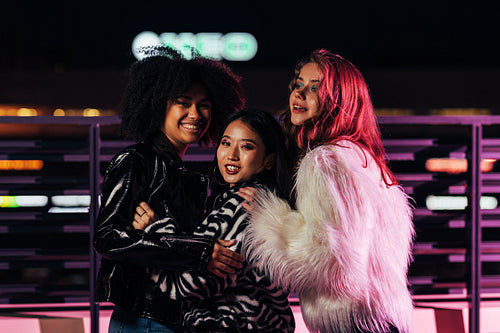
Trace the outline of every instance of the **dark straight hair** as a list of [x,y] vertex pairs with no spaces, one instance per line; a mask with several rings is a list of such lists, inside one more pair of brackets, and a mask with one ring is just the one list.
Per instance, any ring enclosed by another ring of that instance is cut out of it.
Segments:
[[[255,131],[262,141],[264,145],[266,155],[273,153],[275,154],[275,162],[272,168],[268,170],[266,169],[256,176],[261,181],[266,184],[274,186],[283,197],[288,199],[290,191],[290,173],[288,157],[284,134],[278,121],[274,116],[267,112],[257,109],[247,109],[231,114],[224,126],[217,143],[217,148],[222,139],[225,130],[233,121],[240,120],[245,124]],[[216,162],[215,167],[215,176],[217,180],[222,178]]]

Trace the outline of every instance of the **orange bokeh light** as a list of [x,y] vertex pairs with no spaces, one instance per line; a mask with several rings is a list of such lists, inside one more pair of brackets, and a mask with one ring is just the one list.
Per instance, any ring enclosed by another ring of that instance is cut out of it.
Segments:
[[41,170],[43,167],[43,161],[39,160],[0,160],[0,170]]
[[[431,172],[445,172],[451,174],[457,174],[462,173],[467,171],[468,165],[468,161],[465,159],[438,158],[437,158],[427,160],[425,165],[427,170]],[[494,165],[497,161],[496,159],[483,159],[481,162],[481,172],[491,172]]]

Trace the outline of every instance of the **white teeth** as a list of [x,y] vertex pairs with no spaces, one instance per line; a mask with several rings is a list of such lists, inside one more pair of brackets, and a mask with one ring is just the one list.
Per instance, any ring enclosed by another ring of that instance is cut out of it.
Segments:
[[235,171],[240,169],[241,168],[231,165],[227,165],[226,168],[230,171]]
[[196,130],[200,127],[198,125],[190,124],[182,124],[183,127],[187,129]]
[[294,104],[294,109],[298,110],[302,110],[305,108],[295,105]]

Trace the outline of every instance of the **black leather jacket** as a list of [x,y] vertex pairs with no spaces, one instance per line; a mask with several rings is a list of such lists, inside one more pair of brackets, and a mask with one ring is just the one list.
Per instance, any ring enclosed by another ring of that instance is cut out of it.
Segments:
[[[97,279],[96,298],[98,302],[109,301],[129,312],[166,324],[179,324],[181,303],[169,299],[152,279],[146,268],[155,268],[169,270],[205,270],[213,250],[214,239],[193,236],[192,231],[203,221],[208,187],[208,179],[200,174],[184,170],[182,161],[164,135],[160,134],[152,143],[139,143],[128,147],[114,157],[106,172],[102,189],[101,205],[95,228],[93,242],[96,250],[102,257],[101,265]],[[181,233],[175,235],[147,233],[134,229],[132,223],[135,210],[140,201],[146,201],[160,218],[173,217]]]

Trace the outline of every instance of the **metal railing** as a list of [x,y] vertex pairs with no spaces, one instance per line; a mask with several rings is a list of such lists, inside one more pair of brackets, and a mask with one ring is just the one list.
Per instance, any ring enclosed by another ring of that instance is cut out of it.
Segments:
[[[444,281],[451,285],[463,285],[466,293],[465,298],[470,305],[469,318],[469,333],[479,333],[480,309],[482,298],[490,290],[500,290],[500,275],[493,274],[487,278],[499,284],[487,287],[482,284],[485,242],[482,235],[485,220],[489,221],[489,228],[500,229],[499,209],[487,211],[480,208],[481,198],[485,193],[500,200],[500,175],[495,168],[487,174],[481,171],[481,163],[485,158],[500,159],[500,116],[391,116],[378,118],[381,128],[391,167],[403,186],[416,201],[416,221],[427,234],[432,233],[432,226],[427,232],[423,229],[435,219],[455,221],[457,215],[464,216],[459,235],[466,235],[452,240],[455,244],[453,251],[465,254],[460,266],[466,271],[457,281]],[[121,140],[116,130],[110,132],[109,128],[119,127],[119,117],[48,117],[0,117],[0,159],[46,159],[47,163],[70,162],[81,165],[88,163],[87,171],[79,171],[88,180],[74,187],[74,181],[65,188],[63,183],[60,189],[45,187],[56,193],[88,193],[91,199],[87,217],[88,257],[88,292],[79,298],[71,296],[62,299],[86,301],[91,315],[91,333],[97,333],[99,329],[99,306],[94,299],[95,277],[97,272],[98,258],[93,250],[91,237],[98,208],[98,199],[102,178],[102,172],[112,155],[129,143]],[[427,191],[439,193],[461,191],[464,183],[463,193],[468,199],[468,205],[463,211],[448,215],[428,209],[422,201]],[[59,175],[36,175],[35,182],[31,183],[22,176],[11,176],[19,171],[0,171],[7,174],[0,195],[16,195],[35,192],[30,190],[30,186],[37,186]],[[463,157],[468,163],[467,171],[451,179],[446,174],[427,171],[423,166],[425,159],[452,157]],[[423,241],[416,239],[416,246],[427,249],[416,252],[415,267],[431,258],[441,256],[444,250],[432,251],[441,246],[439,237],[432,235],[434,244],[422,246]],[[436,275],[423,279],[416,276],[420,272],[410,270],[410,279],[427,280],[420,292],[436,293],[443,292],[437,285],[443,285],[443,281],[435,282],[443,278]],[[214,151],[192,147],[184,158],[192,163],[212,161]],[[0,208],[0,228],[6,237],[12,229],[10,218],[13,214],[12,209]],[[50,292],[39,297],[36,293],[29,296],[32,303],[49,304],[62,298],[49,299]],[[23,256],[10,258],[8,254],[11,249],[7,246],[1,249],[5,254],[5,265],[15,266],[16,262],[26,260]],[[500,239],[488,239],[488,253],[500,253]],[[46,142],[58,142],[66,146],[46,148]],[[3,294],[8,294],[9,284],[0,284]],[[71,174],[72,168],[60,170],[60,176]],[[8,304],[13,300],[6,296],[0,298],[0,302]],[[46,215],[36,215],[34,223],[44,219]],[[75,144],[76,150],[70,150],[75,136],[79,137]],[[44,253],[43,249],[37,248],[29,253]],[[443,191],[443,183],[456,182],[447,187]],[[17,295],[15,286],[10,295]],[[64,294],[65,287],[59,292],[54,294]],[[28,215],[25,225],[31,223]],[[445,293],[451,293],[452,289],[445,289]],[[67,128],[59,133],[57,128]],[[74,267],[66,263],[62,267]],[[492,259],[494,264],[497,260],[498,256]],[[44,149],[49,149],[48,153],[44,154]],[[22,135],[27,132],[27,139]]]

